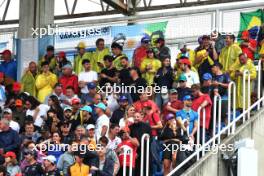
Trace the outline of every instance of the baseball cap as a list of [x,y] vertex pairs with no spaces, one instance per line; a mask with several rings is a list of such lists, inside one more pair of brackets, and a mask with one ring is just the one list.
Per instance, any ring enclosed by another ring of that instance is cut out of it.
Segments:
[[66,110],[72,111],[72,108],[70,106],[66,106],[64,109],[64,111],[68,111]]
[[14,83],[13,84],[13,91],[20,91],[21,89],[21,84],[17,82],[16,82]]
[[150,37],[149,36],[145,36],[141,38],[141,43],[146,43],[151,41]]
[[4,155],[5,158],[9,157],[14,158],[16,158],[16,154],[14,152],[10,151],[5,154]]
[[5,108],[3,111],[3,113],[5,113],[12,114],[12,110],[9,108]]
[[90,106],[86,105],[84,106],[79,110],[84,111],[86,111],[90,113],[92,113],[92,108]]
[[87,85],[88,90],[89,89],[93,89],[96,88],[96,84],[93,82],[89,82]]
[[56,160],[56,158],[52,155],[47,155],[49,156],[43,157],[43,160],[47,160],[54,164],[55,164]]
[[66,55],[67,54],[63,51],[60,51],[58,54],[58,55],[60,58],[64,58]]
[[99,108],[105,111],[106,109],[106,107],[104,103],[101,102],[96,105],[94,106],[97,108]]
[[19,107],[20,107],[24,104],[23,103],[21,99],[17,99],[15,102],[15,105]]
[[71,101],[72,106],[73,105],[78,104],[80,103],[80,99],[78,98],[73,98]]
[[123,102],[124,101],[128,101],[128,98],[126,96],[122,95],[121,97],[120,95],[119,101]]
[[183,101],[187,101],[192,100],[191,96],[190,95],[186,95],[183,97]]
[[176,89],[170,89],[169,92],[171,94],[178,93]]
[[174,114],[170,113],[168,114],[167,114],[165,118],[167,121],[173,119],[174,118]]
[[187,77],[183,74],[181,74],[179,78],[179,81],[187,81]]
[[95,125],[91,124],[89,124],[88,126],[87,124],[86,130],[90,131],[88,130],[92,129],[95,129]]
[[10,50],[6,49],[8,50],[5,50],[0,54],[5,55],[11,55],[12,54]]
[[190,65],[191,65],[191,61],[188,59],[180,59],[180,61],[179,62],[183,64]]
[[62,69],[68,68],[72,69],[72,65],[71,64],[67,64],[63,66]]
[[202,77],[203,79],[204,80],[211,80],[212,79],[212,75],[209,73],[205,73],[205,75],[204,73]]

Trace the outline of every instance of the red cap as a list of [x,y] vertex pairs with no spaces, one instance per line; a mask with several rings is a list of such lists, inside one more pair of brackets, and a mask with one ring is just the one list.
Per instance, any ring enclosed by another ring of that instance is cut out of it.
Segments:
[[0,78],[4,78],[4,73],[2,72],[0,72]]
[[9,157],[14,158],[16,158],[16,154],[14,152],[11,151],[7,152],[4,156],[5,158]]
[[11,55],[12,54],[10,50],[5,50],[0,54],[5,55]]
[[19,107],[23,106],[23,103],[21,99],[17,99],[15,102],[15,104],[18,108]]
[[189,59],[180,59],[180,63],[188,65],[191,65],[191,63]]
[[64,51],[62,51],[58,53],[58,56],[61,58],[65,58],[66,54]]
[[21,84],[17,82],[16,82],[14,83],[13,84],[13,91],[20,91],[21,89]]
[[242,38],[248,38],[249,36],[249,32],[250,31],[246,30],[242,32]]
[[78,98],[73,98],[71,101],[72,106],[73,105],[78,104],[80,103],[80,99]]

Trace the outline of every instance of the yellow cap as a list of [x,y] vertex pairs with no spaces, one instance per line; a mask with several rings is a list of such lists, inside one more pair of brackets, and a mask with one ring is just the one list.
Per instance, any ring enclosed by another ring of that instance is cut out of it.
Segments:
[[79,42],[79,45],[78,43],[77,48],[86,48],[85,43],[83,42]]
[[204,49],[202,50],[201,50],[197,52],[197,56],[198,58],[202,57],[202,58],[206,57],[206,54],[208,52]]

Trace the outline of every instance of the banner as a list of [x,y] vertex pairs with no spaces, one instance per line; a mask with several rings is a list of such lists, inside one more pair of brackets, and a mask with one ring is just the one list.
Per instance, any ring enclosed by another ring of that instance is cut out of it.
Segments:
[[7,48],[7,42],[0,42],[0,52],[1,52]]

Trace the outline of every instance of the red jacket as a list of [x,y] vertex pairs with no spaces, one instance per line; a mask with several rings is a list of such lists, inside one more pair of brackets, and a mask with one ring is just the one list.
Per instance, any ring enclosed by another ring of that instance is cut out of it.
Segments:
[[72,74],[71,76],[63,76],[65,75],[61,76],[61,79],[60,77],[59,81],[62,85],[64,87],[62,88],[63,90],[64,95],[66,93],[66,89],[68,86],[72,86],[74,89],[75,94],[78,94],[79,90],[78,83],[78,77],[76,75]]

